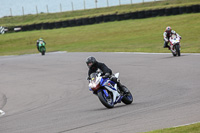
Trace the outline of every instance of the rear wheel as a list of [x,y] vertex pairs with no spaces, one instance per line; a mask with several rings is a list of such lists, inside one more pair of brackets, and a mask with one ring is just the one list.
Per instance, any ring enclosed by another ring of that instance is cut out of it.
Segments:
[[102,90],[97,93],[97,94],[99,98],[99,99],[104,106],[108,108],[113,108],[114,107],[114,103],[112,97],[110,93],[107,94],[109,94],[108,98],[103,91],[104,90]]
[[124,89],[128,90],[128,93],[123,95],[125,96],[122,98],[122,102],[125,104],[131,104],[133,101],[133,97],[131,93],[126,86],[122,86],[125,87]]

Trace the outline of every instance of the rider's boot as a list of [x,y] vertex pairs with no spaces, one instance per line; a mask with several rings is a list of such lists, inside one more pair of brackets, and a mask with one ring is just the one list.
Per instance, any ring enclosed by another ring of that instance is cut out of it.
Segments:
[[121,84],[119,79],[113,76],[113,77],[110,78],[111,80],[112,81],[116,83],[117,83],[118,89],[119,87],[120,92],[124,92],[122,93],[127,94],[129,92],[126,87]]
[[166,46],[168,47],[168,50],[170,50],[170,46]]
[[170,50],[170,46],[168,46],[168,42],[165,41],[164,44],[163,48],[167,48],[166,47]]
[[120,91],[123,92],[125,93],[123,94],[127,94],[129,92],[128,89],[119,82],[117,82],[117,86],[118,86]]

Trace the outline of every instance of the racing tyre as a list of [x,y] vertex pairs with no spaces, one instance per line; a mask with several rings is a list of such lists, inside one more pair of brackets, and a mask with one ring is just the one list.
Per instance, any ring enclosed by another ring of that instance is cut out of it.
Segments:
[[99,99],[104,106],[108,108],[113,108],[114,107],[114,103],[111,95],[109,93],[109,97],[106,97],[105,92],[104,94],[103,90],[102,90],[97,93],[97,94],[99,98]]
[[[128,104],[127,105],[132,103],[133,101],[133,97],[130,91],[128,91],[128,93],[124,95],[123,99],[122,97],[122,101],[124,104]],[[123,86],[124,87],[125,87],[124,89],[128,90],[128,88],[127,87]]]
[[175,52],[172,52],[173,56],[176,56],[177,54],[177,52],[173,53]]
[[45,55],[45,51],[42,51],[42,55]]
[[178,45],[176,45],[176,51],[178,56],[180,56],[180,46]]

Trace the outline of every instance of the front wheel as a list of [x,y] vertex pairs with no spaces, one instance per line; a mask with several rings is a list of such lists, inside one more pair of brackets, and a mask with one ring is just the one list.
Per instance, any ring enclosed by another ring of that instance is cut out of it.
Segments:
[[128,104],[127,105],[132,103],[133,101],[133,97],[131,93],[126,86],[122,86],[125,87],[124,89],[128,90],[128,93],[124,95],[123,99],[122,97],[122,101],[124,104]]
[[44,55],[45,55],[46,50],[45,47],[41,47],[41,54]]
[[176,48],[177,55],[180,56],[180,45],[176,45],[175,49]]
[[45,55],[45,51],[41,51],[43,52],[40,54]]
[[113,108],[114,107],[114,103],[111,95],[109,92],[109,97],[107,97],[103,91],[104,90],[102,90],[97,93],[97,94],[99,98],[99,99],[104,106],[108,108]]
[[172,51],[173,56],[176,56],[177,54],[173,52]]
[[173,51],[171,50],[173,56],[176,56],[177,55],[177,51]]

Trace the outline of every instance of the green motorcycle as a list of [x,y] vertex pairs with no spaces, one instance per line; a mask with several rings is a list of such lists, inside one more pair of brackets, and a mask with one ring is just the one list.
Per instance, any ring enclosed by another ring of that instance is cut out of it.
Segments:
[[46,44],[42,41],[40,41],[38,45],[39,50],[43,56],[44,55],[45,55],[46,50],[45,45]]

